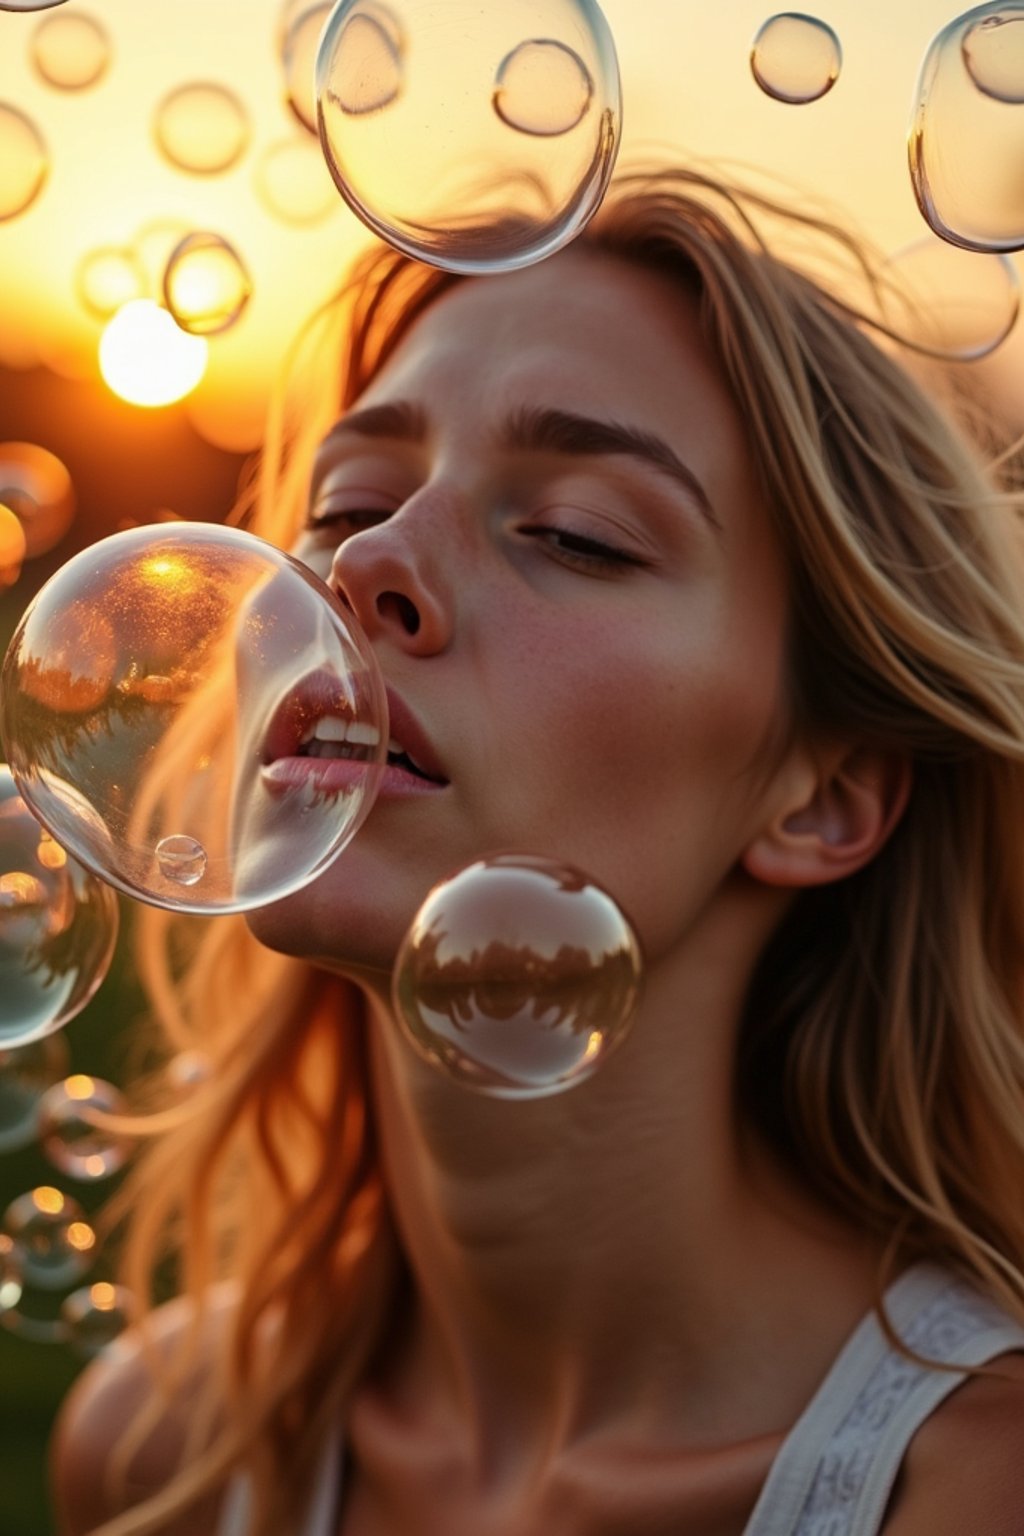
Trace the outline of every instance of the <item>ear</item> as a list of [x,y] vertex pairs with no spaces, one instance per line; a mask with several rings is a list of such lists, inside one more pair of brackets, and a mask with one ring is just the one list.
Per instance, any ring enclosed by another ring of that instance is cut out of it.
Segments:
[[840,880],[866,866],[883,846],[901,818],[909,797],[912,775],[909,757],[898,753],[837,746],[812,761],[805,753],[783,773],[783,803],[767,826],[745,849],[740,863],[749,875],[764,884],[787,887],[808,887]]

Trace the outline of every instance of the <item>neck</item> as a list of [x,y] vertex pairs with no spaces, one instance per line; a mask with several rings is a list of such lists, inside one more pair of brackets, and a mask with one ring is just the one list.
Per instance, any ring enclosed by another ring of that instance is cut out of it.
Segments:
[[733,1101],[732,1062],[748,969],[714,959],[714,934],[705,932],[700,966],[678,955],[649,968],[643,1006],[630,1035],[594,1077],[561,1095],[526,1102],[484,1098],[448,1082],[414,1053],[379,999],[370,1001],[373,1070],[383,1166],[415,1293],[401,1364],[404,1391],[468,1435],[480,1460],[544,1458],[586,1437],[628,1433],[649,1447],[706,1446],[752,1439],[784,1429],[798,1415],[843,1339],[872,1299],[876,1255],[824,1212],[767,1154],[741,1143]]

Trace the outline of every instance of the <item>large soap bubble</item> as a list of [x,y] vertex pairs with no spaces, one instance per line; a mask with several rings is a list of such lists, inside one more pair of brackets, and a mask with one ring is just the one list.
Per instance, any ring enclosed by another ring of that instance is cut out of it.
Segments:
[[396,1012],[416,1049],[446,1076],[481,1093],[500,1098],[538,1098],[568,1089],[593,1074],[626,1035],[639,1003],[642,966],[639,944],[627,919],[608,894],[580,872],[541,858],[507,854],[480,860],[434,888],[421,907],[403,943],[393,973],[393,999]]
[[101,983],[109,967],[118,929],[118,906],[112,890],[67,855],[32,814],[7,767],[0,764],[0,1049],[17,1048],[60,1029],[84,1007]]
[[931,42],[920,72],[909,140],[910,174],[920,211],[936,234],[955,245],[979,251],[1002,252],[1024,248],[1024,180],[1019,172],[1024,156],[1024,4],[984,4],[962,14],[941,30]]
[[357,829],[372,805],[388,742],[386,697],[372,651],[339,601],[305,566],[251,534],[222,525],[179,523],[134,528],[100,541],[73,558],[40,590],[16,629],[3,665],[0,721],[12,771],[22,793],[57,840],[117,888],[158,906],[194,912],[237,912],[267,904],[306,884],[333,860]]
[[599,206],[616,160],[621,122],[619,76],[614,44],[604,16],[594,0],[507,0],[484,7],[472,0],[450,0],[444,7],[419,0],[341,0],[330,16],[317,54],[316,81],[321,142],[334,180],[346,201],[369,227],[400,250],[447,270],[469,273],[517,269],[548,256],[575,237]]
[[0,0],[0,11],[17,12],[34,12],[53,8],[66,2],[66,0]]

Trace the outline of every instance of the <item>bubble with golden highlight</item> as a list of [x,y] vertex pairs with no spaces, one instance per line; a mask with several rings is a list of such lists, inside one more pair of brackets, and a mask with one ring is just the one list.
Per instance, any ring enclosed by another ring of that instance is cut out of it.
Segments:
[[38,1107],[43,1094],[67,1075],[70,1055],[65,1037],[59,1033],[50,1035],[17,1048],[0,1049],[0,1153],[16,1151],[36,1142],[38,1130]]
[[0,102],[0,222],[16,217],[30,208],[42,190],[50,170],[49,154],[44,138],[35,124],[24,112],[9,103]]
[[603,198],[617,155],[621,125],[619,72],[614,42],[597,0],[520,0],[488,8],[467,0],[451,0],[444,8],[416,0],[343,0],[332,11],[317,54],[316,78],[321,140],[334,181],[346,202],[370,229],[401,251],[447,270],[468,273],[511,270],[539,261],[570,242],[586,225]]
[[396,1014],[417,1051],[449,1079],[492,1097],[523,1099],[543,1097],[571,1088],[594,1074],[626,1036],[640,1000],[642,955],[630,922],[609,895],[584,874],[546,859],[508,854],[480,860],[434,888],[418,911],[395,962],[392,991]]
[[950,22],[929,44],[918,79],[909,138],[910,176],[920,212],[937,236],[964,249],[996,253],[1024,249],[1024,180],[1019,173],[1024,157],[1024,72],[1024,4],[991,4],[973,8]]
[[45,83],[59,90],[74,91],[86,89],[98,83],[109,67],[111,59],[111,44],[107,31],[95,18],[84,12],[76,11],[47,16],[37,27],[31,41],[31,58],[37,72]]
[[60,1291],[78,1283],[88,1272],[97,1257],[97,1237],[80,1204],[71,1197],[50,1186],[41,1186],[13,1200],[0,1220],[0,1233],[10,1240],[9,1256],[25,1285],[45,1291]]
[[241,256],[225,238],[213,232],[199,231],[190,234],[174,248],[169,259],[163,280],[163,296],[169,312],[183,330],[196,335],[216,335],[235,325],[246,309],[252,292],[251,278]]
[[147,274],[137,253],[129,247],[99,247],[87,253],[79,263],[76,274],[76,290],[84,308],[95,318],[107,321],[125,304],[146,297],[148,286]]
[[765,21],[755,36],[751,49],[750,62],[754,79],[764,92],[775,100],[792,105],[805,105],[824,97],[837,82],[842,68],[842,51],[840,41],[833,29],[820,19],[801,13],[779,13]]
[[131,1155],[132,1144],[127,1138],[112,1131],[104,1123],[104,1117],[126,1115],[128,1108],[126,1098],[114,1085],[80,1072],[49,1088],[39,1103],[39,1140],[44,1155],[57,1170],[79,1180],[93,1182],[107,1178],[120,1170]]
[[13,441],[0,443],[0,503],[16,514],[25,532],[25,559],[32,559],[49,552],[61,541],[70,529],[76,511],[76,499],[70,474],[63,462],[52,452],[35,443]]
[[127,1288],[107,1282],[99,1282],[79,1288],[67,1296],[62,1303],[60,1317],[66,1341],[80,1358],[91,1359],[114,1346],[132,1322],[137,1309],[133,1295]]
[[26,553],[27,544],[25,530],[16,513],[0,501],[0,589],[5,589],[15,584],[19,578]]
[[65,1026],[91,999],[109,969],[118,927],[118,905],[112,891],[65,852],[39,823],[20,794],[9,768],[0,764],[0,1047],[5,1051],[28,1044]]
[[305,885],[331,863],[361,825],[373,802],[388,749],[387,708],[382,679],[370,646],[338,599],[306,566],[251,534],[220,524],[178,522],[133,528],[97,542],[65,564],[30,602],[12,638],[0,675],[0,727],[18,787],[40,820],[67,850],[117,888],[157,906],[193,912],[236,912],[262,906]]
[[271,145],[262,153],[255,170],[255,187],[262,204],[271,215],[287,224],[306,225],[320,222],[340,207],[337,192],[319,147],[310,137],[298,135]]
[[239,97],[227,87],[215,83],[195,82],[180,87],[168,94],[158,106],[154,119],[154,135],[157,145],[170,164],[181,170],[197,175],[212,175],[226,172],[238,162],[248,147],[251,132],[248,115]]

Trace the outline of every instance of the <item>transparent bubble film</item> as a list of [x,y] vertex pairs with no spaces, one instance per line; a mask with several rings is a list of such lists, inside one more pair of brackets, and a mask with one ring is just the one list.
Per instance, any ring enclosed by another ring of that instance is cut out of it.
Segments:
[[387,749],[387,706],[379,670],[365,639],[330,590],[302,564],[251,534],[221,525],[182,523],[141,526],[99,541],[62,567],[27,608],[3,664],[0,727],[19,790],[57,840],[117,888],[154,905],[191,912],[241,911],[265,905],[308,883],[336,857],[371,809]]
[[465,0],[341,0],[329,17],[315,61],[320,140],[332,175],[346,202],[371,229],[400,250],[444,269],[466,273],[511,270],[545,258],[575,237],[600,205],[617,155],[621,126],[619,73],[613,38],[594,0],[509,0],[487,7]]
[[395,1011],[415,1048],[443,1075],[484,1095],[509,1099],[540,1098],[569,1089],[592,1075],[627,1034],[640,999],[642,962],[638,941],[626,917],[607,893],[578,871],[542,858],[503,853],[478,861],[436,887],[423,903],[401,947],[392,978]]
[[913,187],[921,213],[937,235],[955,245],[978,251],[1003,252],[1024,248],[1024,180],[1019,174],[1024,152],[1024,4],[988,4],[966,11],[941,30],[930,44],[919,76],[909,138],[909,161]]
[[[92,997],[108,970],[118,930],[118,908],[114,892],[67,854],[29,809],[7,765],[0,765],[0,1051],[5,1053],[38,1040],[66,1025]],[[16,1105],[28,1083],[16,1089],[12,1080],[10,1091],[1,1095],[0,1144],[5,1130],[16,1130],[19,1120]],[[16,1063],[5,1063],[5,1071],[21,1072]]]
[[818,100],[829,92],[838,80],[842,66],[842,51],[840,41],[832,28],[819,19],[800,13],[781,13],[770,18],[761,26],[752,44],[750,60],[753,76],[763,91],[776,100],[791,105],[804,105]]

